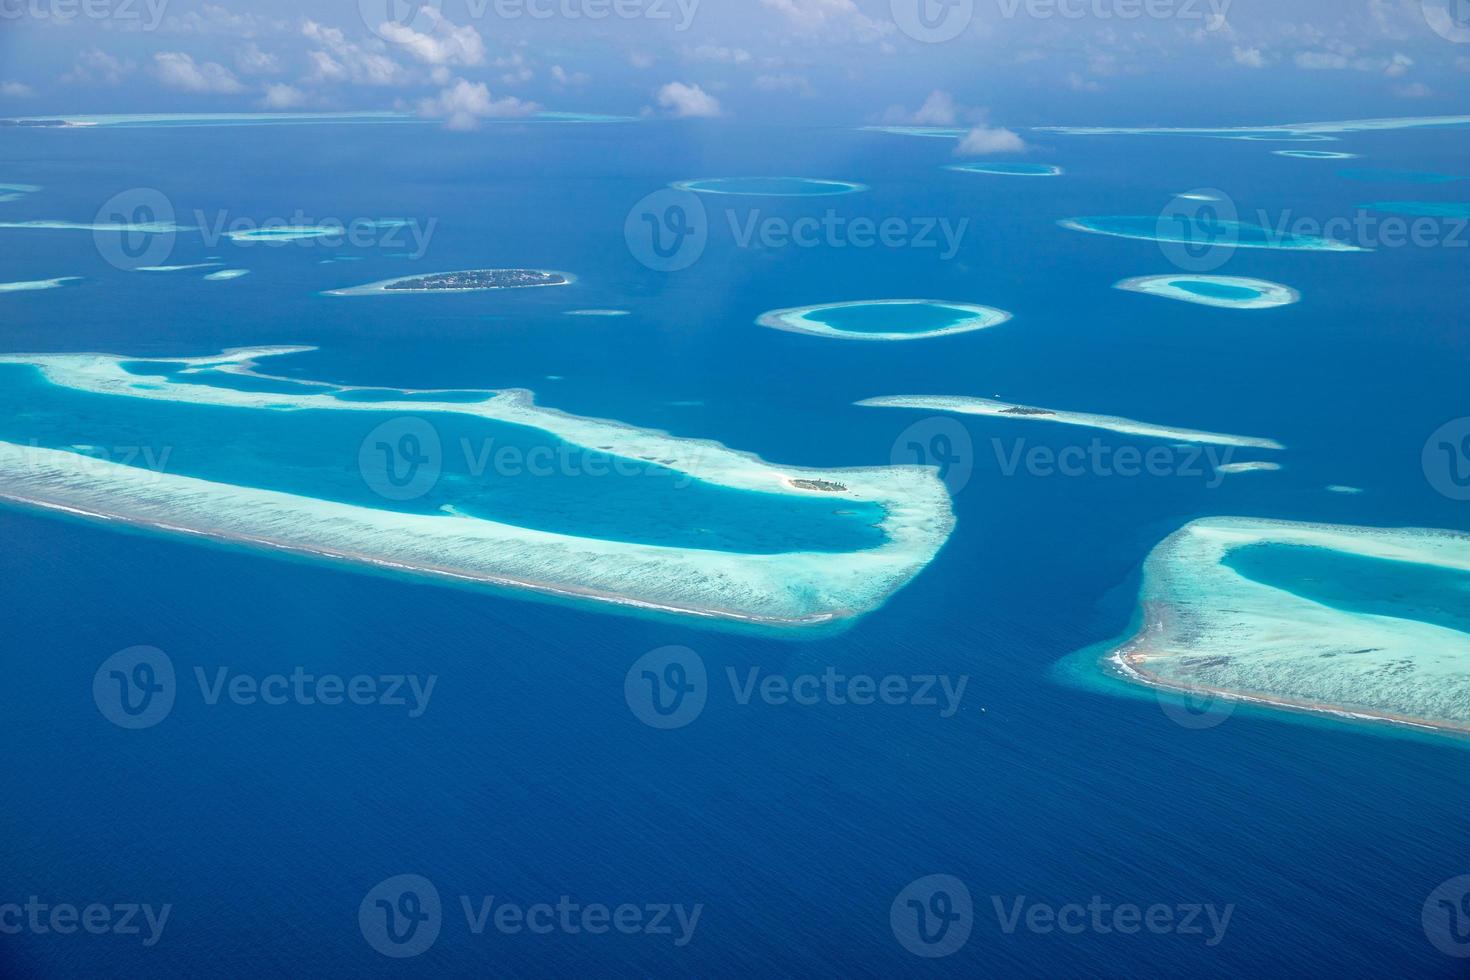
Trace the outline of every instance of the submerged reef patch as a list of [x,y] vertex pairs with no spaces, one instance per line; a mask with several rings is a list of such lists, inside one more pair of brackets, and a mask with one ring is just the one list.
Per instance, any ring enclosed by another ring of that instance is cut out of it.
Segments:
[[973,304],[921,299],[895,299],[836,303],[771,311],[760,316],[756,323],[774,329],[836,339],[866,341],[907,341],[946,336],[980,330],[1007,322],[1013,316],[1006,311]]
[[1262,309],[1279,307],[1300,302],[1300,293],[1290,287],[1264,280],[1242,277],[1185,274],[1137,277],[1120,281],[1114,285],[1117,289],[1210,306],[1234,309]]

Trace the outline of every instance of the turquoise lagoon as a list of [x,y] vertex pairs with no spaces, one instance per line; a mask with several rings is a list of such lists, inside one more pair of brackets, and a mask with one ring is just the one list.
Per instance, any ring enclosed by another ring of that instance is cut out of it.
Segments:
[[924,339],[970,332],[1001,324],[1011,319],[1011,314],[990,307],[933,300],[880,300],[848,302],[772,311],[762,315],[757,321],[760,325],[780,330],[838,339],[869,341],[896,341]]
[[1194,521],[1164,541],[1148,556],[1140,597],[1142,627],[1108,659],[1125,677],[1176,690],[1256,701],[1284,707],[1442,729],[1470,731],[1470,536],[1448,531],[1317,525],[1275,520],[1216,518]]
[[1118,282],[1114,288],[1209,306],[1238,309],[1262,309],[1288,305],[1300,301],[1300,294],[1294,289],[1269,281],[1244,277],[1200,275],[1165,275],[1132,278]]
[[1222,248],[1252,248],[1311,251],[1360,252],[1369,250],[1342,242],[1313,235],[1278,232],[1255,224],[1228,220],[1217,220],[1209,230],[1209,241],[1200,242],[1196,233],[1202,230],[1192,226],[1181,229],[1178,222],[1155,215],[1120,215],[1116,216],[1089,216],[1066,219],[1059,222],[1062,227],[1077,231],[1122,238],[1180,244],[1194,247],[1207,246]]
[[399,392],[295,380],[256,372],[256,360],[295,353],[291,348],[261,348],[177,361],[131,360],[94,355],[13,355],[0,358],[0,471],[8,476],[2,495],[16,501],[222,540],[363,563],[405,572],[747,623],[815,624],[843,620],[874,607],[921,569],[947,537],[952,521],[946,492],[932,471],[911,466],[853,471],[782,469],[718,446],[535,408],[527,392]]

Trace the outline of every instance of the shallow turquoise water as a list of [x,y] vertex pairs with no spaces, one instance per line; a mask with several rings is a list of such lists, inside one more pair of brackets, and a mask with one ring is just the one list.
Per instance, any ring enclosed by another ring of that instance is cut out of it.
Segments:
[[1180,243],[1193,246],[1238,247],[1257,247],[1288,250],[1320,250],[1327,241],[1317,236],[1277,231],[1250,223],[1217,219],[1206,224],[1201,218],[1187,219],[1183,216],[1171,221],[1156,215],[1110,215],[1073,218],[1071,222],[1094,232],[1130,238]]
[[1279,544],[1260,544],[1237,549],[1228,554],[1222,564],[1253,580],[1347,612],[1418,620],[1470,632],[1470,573],[1409,563],[1349,554],[1322,548]]
[[974,313],[953,307],[926,303],[907,304],[876,304],[833,307],[811,311],[805,314],[805,318],[840,330],[863,333],[919,333],[947,328],[974,317]]
[[[404,503],[389,500],[371,490],[359,467],[359,454],[378,426],[400,420],[402,414],[370,411],[275,410],[197,405],[80,392],[51,385],[32,366],[0,364],[0,440],[63,449],[79,445],[103,447],[113,460],[141,468],[160,462],[167,473],[291,493],[380,509],[434,515],[447,505],[464,514],[535,529],[637,543],[748,553],[800,551],[843,552],[881,545],[883,511],[878,505],[730,489],[695,480],[654,461],[620,459],[574,447],[548,434],[526,427],[450,413],[423,413],[439,435],[442,476],[426,495]],[[258,390],[259,379],[205,372],[188,378],[225,382],[227,387]],[[267,391],[290,383],[266,382]]]
[[1254,300],[1263,295],[1256,289],[1214,282],[1186,279],[1169,282],[1171,286],[1196,295],[1215,299],[1238,300]]

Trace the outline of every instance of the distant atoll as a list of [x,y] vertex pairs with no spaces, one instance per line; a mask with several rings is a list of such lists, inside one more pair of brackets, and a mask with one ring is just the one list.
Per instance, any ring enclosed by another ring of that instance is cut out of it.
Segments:
[[42,280],[10,282],[6,283],[0,283],[0,293],[35,291],[59,288],[70,282],[79,282],[82,277],[71,276]]
[[[539,407],[528,390],[442,392],[362,388],[261,373],[258,364],[311,349],[261,346],[201,357],[140,360],[103,354],[0,354],[0,373],[35,386],[35,396],[65,410],[69,400],[112,399],[119,411],[92,419],[90,441],[102,446],[142,410],[181,440],[166,471],[92,458],[73,449],[82,440],[69,429],[42,445],[0,438],[0,501],[192,541],[214,542],[436,582],[746,628],[832,628],[875,610],[928,565],[951,534],[954,521],[949,491],[931,468],[916,466],[814,469],[774,464],[721,445]],[[601,499],[609,487],[524,469],[530,481],[505,477],[491,493],[445,452],[435,463],[436,428],[444,433],[539,439],[567,450],[581,477],[596,463],[639,482],[620,486],[621,503]],[[301,445],[251,459],[249,467],[218,466],[221,447],[243,433],[279,431]],[[401,497],[395,451],[411,455],[411,472],[430,481]],[[318,444],[310,419],[325,420],[322,432],[348,435],[334,444]],[[670,524],[670,501],[698,517],[693,525]],[[363,482],[342,479],[343,464],[359,469]],[[841,494],[841,511],[813,497]],[[733,514],[723,514],[720,501],[739,499]],[[358,425],[380,441],[359,443]],[[311,463],[296,454],[310,445]],[[199,425],[203,411],[216,425]]]
[[945,166],[945,169],[956,172],[1008,176],[1060,176],[1064,169],[1055,165],[1012,162],[971,162]]
[[568,273],[528,269],[478,269],[402,277],[348,288],[324,291],[325,296],[355,296],[397,294],[466,292],[503,289],[570,285],[576,278]]
[[1372,250],[1339,241],[1308,234],[1280,232],[1254,224],[1221,219],[1215,222],[1213,241],[1203,242],[1198,241],[1198,229],[1181,229],[1157,215],[1118,215],[1114,216],[1089,216],[1066,219],[1057,222],[1061,227],[1081,232],[1129,239],[1182,244],[1197,247],[1266,249],[1343,252],[1363,252]]
[[1154,275],[1127,279],[1114,284],[1117,289],[1210,306],[1234,309],[1268,309],[1300,302],[1300,293],[1295,289],[1265,280],[1243,277],[1203,275]]
[[1104,663],[1124,678],[1194,698],[1209,697],[1450,731],[1470,733],[1470,643],[1462,598],[1470,574],[1470,536],[1450,531],[1321,525],[1245,518],[1210,518],[1190,523],[1157,546],[1146,560],[1139,600],[1142,622],[1135,635],[1112,650]]
[[976,331],[1004,323],[1012,318],[1012,314],[995,308],[965,303],[920,299],[895,299],[844,302],[771,311],[760,316],[756,323],[774,329],[829,338],[863,341],[904,341],[926,339]]
[[1285,446],[1274,440],[1160,425],[1119,417],[1047,409],[970,396],[918,395],[904,395],[871,398],[856,402],[857,406],[912,409],[1009,418],[1028,419],[1114,431],[1118,433],[1183,442],[1281,451]]
[[865,184],[836,180],[798,177],[742,177],[738,178],[712,178],[683,181],[671,185],[674,189],[700,193],[724,195],[787,197],[825,196],[854,193],[868,190]]
[[1340,160],[1357,158],[1359,154],[1348,152],[1332,151],[1283,149],[1270,151],[1275,155],[1293,158],[1321,160]]

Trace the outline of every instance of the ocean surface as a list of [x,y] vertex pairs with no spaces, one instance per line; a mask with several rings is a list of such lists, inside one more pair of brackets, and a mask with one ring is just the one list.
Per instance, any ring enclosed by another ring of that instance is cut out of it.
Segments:
[[[813,976],[1463,976],[1421,925],[1423,905],[1440,883],[1470,871],[1470,757],[1462,740],[1243,705],[1213,727],[1183,725],[1150,693],[1106,678],[1087,651],[1129,633],[1143,558],[1188,520],[1215,515],[1470,530],[1468,505],[1435,491],[1421,459],[1429,433],[1466,412],[1466,242],[1350,253],[1241,249],[1218,271],[1298,288],[1302,302],[1265,312],[1207,308],[1112,289],[1121,278],[1177,272],[1157,243],[1075,233],[1057,222],[1081,215],[1154,215],[1195,187],[1225,190],[1245,220],[1344,216],[1369,199],[1463,200],[1466,185],[1340,179],[1340,162],[1276,157],[1269,142],[1150,137],[1039,136],[1036,158],[1066,171],[1047,180],[950,171],[952,142],[850,130],[624,124],[497,125],[469,136],[426,126],[191,127],[5,131],[0,180],[43,188],[2,204],[5,220],[90,220],[113,194],[150,187],[171,201],[180,222],[405,219],[435,225],[420,259],[412,243],[249,245],[181,233],[163,265],[218,261],[253,274],[230,282],[117,268],[86,231],[0,230],[1,281],[84,277],[62,288],[0,296],[0,352],[108,352],[150,361],[258,344],[317,347],[273,362],[269,373],[370,388],[534,390],[539,405],[722,443],[782,465],[841,468],[907,462],[944,432],[958,525],[938,559],[882,608],[838,634],[754,634],[453,588],[7,508],[0,511],[0,715],[5,718],[0,902],[171,904],[163,937],[38,933],[0,936],[4,976],[398,975]],[[350,434],[186,420],[144,403],[81,408],[88,396],[28,390],[33,374],[5,369],[5,440],[186,445],[211,474],[262,472],[356,494],[355,475],[313,473],[312,445]],[[1281,440],[1280,473],[1067,474],[1009,462],[1019,448],[1155,446],[1150,440],[1035,422],[852,407],[857,399],[900,394],[970,395]],[[642,534],[681,544],[702,527],[732,548],[764,548],[788,533],[840,551],[866,539],[869,522],[777,501],[774,519],[752,526],[736,493],[636,479],[636,487],[560,487],[492,502],[581,532]],[[797,175],[865,184],[864,193],[798,197],[707,196],[709,244],[688,268],[661,273],[639,261],[624,238],[630,212],[643,197],[682,180]],[[764,311],[886,297],[994,305],[1016,316],[996,328],[921,342],[849,342],[759,328]],[[1249,573],[1329,603],[1381,613],[1392,593],[1463,628],[1462,582],[1316,555],[1255,553]],[[693,936],[470,930],[459,896],[513,903],[702,904]],[[194,673],[261,676],[307,674],[437,677],[428,706],[210,703]],[[960,705],[742,702],[727,674],[792,677],[826,673],[969,678]],[[1093,902],[1234,908],[1223,936],[1006,928],[1011,908]],[[748,221],[823,215],[967,225],[958,248],[769,244],[740,240]],[[359,928],[359,907],[379,883],[405,873],[428,878],[444,901],[438,941],[407,962],[380,956]],[[912,882],[939,873],[965,882],[974,905],[969,941],[946,958],[916,959],[890,927],[890,907]],[[179,677],[171,714],[133,731],[103,716],[92,685],[105,659],[139,645],[165,651]],[[643,723],[624,692],[631,666],[670,645],[694,650],[708,671],[708,701],[696,720],[672,730]],[[321,291],[432,271],[507,267],[567,270],[571,287],[336,299]],[[1349,134],[1333,147],[1361,154],[1358,169],[1470,173],[1470,130]],[[589,307],[630,311],[618,318],[565,316]],[[1314,581],[1382,576],[1383,587]]]

